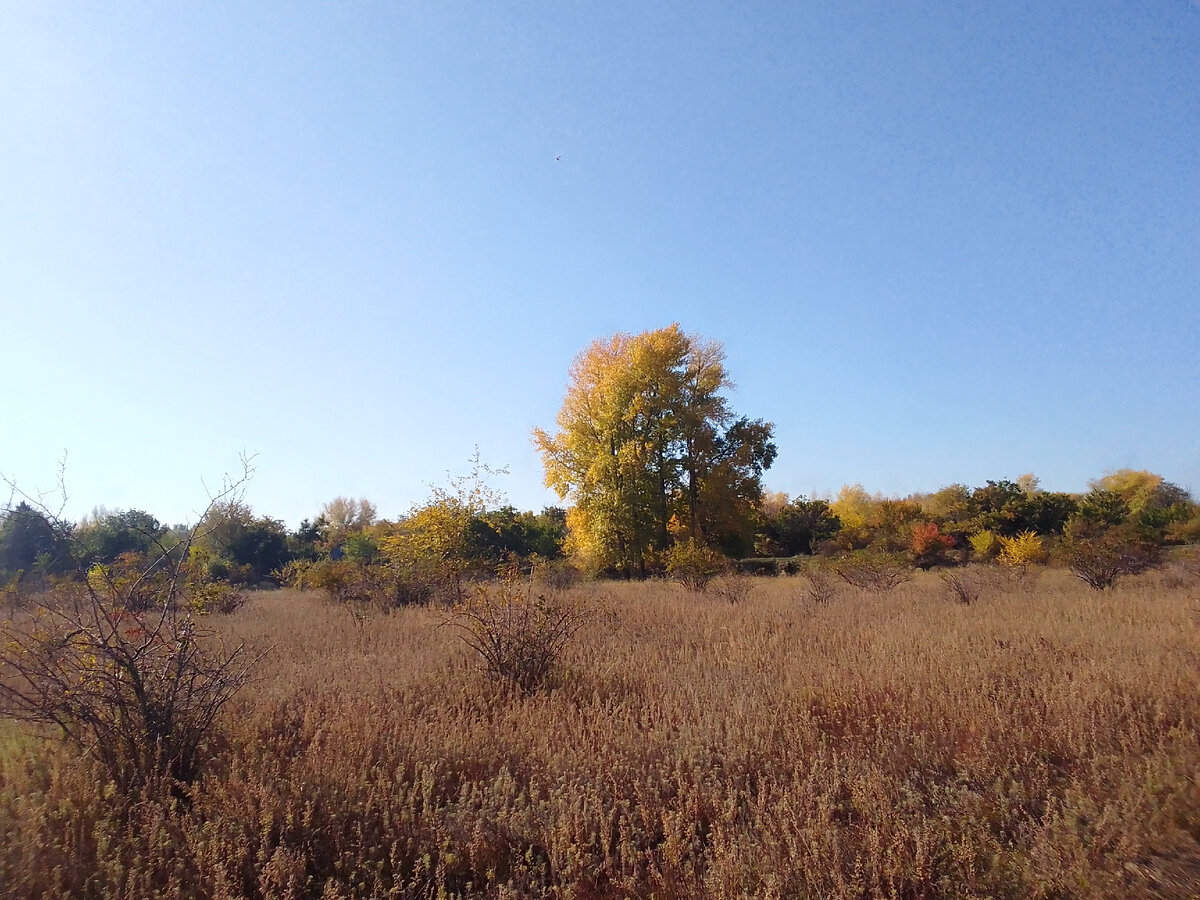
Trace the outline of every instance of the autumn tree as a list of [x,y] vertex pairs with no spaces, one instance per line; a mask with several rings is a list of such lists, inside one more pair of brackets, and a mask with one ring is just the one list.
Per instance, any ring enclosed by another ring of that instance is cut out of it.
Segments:
[[389,529],[379,540],[379,548],[393,570],[409,578],[434,579],[442,583],[457,601],[463,598],[463,577],[485,564],[472,541],[472,523],[504,502],[503,494],[489,485],[492,476],[509,474],[507,468],[493,468],[482,462],[477,448],[470,460],[471,470],[467,475],[450,476],[447,487],[432,486],[430,496],[425,502],[413,507],[405,517]]
[[696,540],[729,553],[746,552],[753,541],[753,513],[762,496],[761,475],[776,457],[772,424],[735,416],[722,392],[730,387],[721,344],[686,334],[676,325],[635,335],[620,333],[593,343],[572,364],[566,397],[557,418],[558,433],[535,428],[534,439],[545,465],[547,485],[573,504],[569,512],[569,549],[592,569],[612,569],[628,575],[645,575],[657,555],[679,540]]
[[355,499],[338,496],[324,505],[318,518],[324,523],[322,535],[330,547],[339,544],[350,534],[363,531],[375,523],[377,516],[377,510],[371,502],[364,498]]

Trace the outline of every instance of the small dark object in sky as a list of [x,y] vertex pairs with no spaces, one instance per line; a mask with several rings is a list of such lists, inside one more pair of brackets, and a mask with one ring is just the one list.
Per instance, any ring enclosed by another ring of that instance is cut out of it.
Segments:
[[556,161],[561,161],[561,156],[556,156]]

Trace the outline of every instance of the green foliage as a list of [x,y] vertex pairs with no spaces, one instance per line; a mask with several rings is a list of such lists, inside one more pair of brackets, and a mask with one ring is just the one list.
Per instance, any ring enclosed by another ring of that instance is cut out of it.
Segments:
[[237,500],[229,500],[210,508],[198,528],[194,547],[206,554],[210,560],[210,574],[214,577],[226,577],[236,583],[255,584],[269,578],[290,560],[287,529],[281,521],[267,517],[256,517],[248,506]]
[[1102,489],[1093,489],[1080,501],[1077,513],[1078,517],[1093,526],[1103,528],[1121,525],[1128,520],[1131,512],[1129,504],[1119,493]]
[[363,565],[368,565],[380,559],[381,555],[376,536],[366,531],[357,531],[348,534],[342,543],[342,555],[345,560]]
[[666,572],[671,579],[681,584],[690,591],[703,593],[715,577],[726,571],[729,565],[728,560],[718,551],[693,538],[689,538],[672,545],[663,556]]
[[321,559],[317,560],[292,560],[280,571],[279,576],[286,585],[302,590],[323,590],[333,604],[346,607],[359,622],[372,612],[384,612],[405,605],[429,602],[439,594],[443,586],[435,572],[410,567],[398,568],[382,565],[367,565],[345,559]]
[[[16,507],[5,510],[0,516],[0,570],[15,574],[21,572],[32,574],[36,567],[47,574],[60,574],[70,570],[72,563],[69,548],[70,530],[65,526],[57,529],[45,513],[22,501]],[[44,558],[39,566],[39,557]]]
[[103,515],[88,522],[76,529],[73,535],[83,559],[90,562],[105,563],[114,561],[123,554],[140,554],[144,556],[158,552],[168,531],[153,515],[139,510],[128,510]]
[[547,507],[539,514],[518,511],[509,504],[497,509],[488,511],[474,517],[468,525],[468,540],[472,554],[495,565],[510,559],[528,559],[534,556],[544,559],[555,559],[563,556],[563,545],[567,536],[566,511],[556,507]]
[[756,553],[765,557],[787,557],[813,554],[822,542],[833,538],[841,527],[841,521],[832,510],[828,501],[818,499],[810,500],[799,497],[775,511],[764,514],[755,548]]
[[327,524],[319,517],[314,522],[304,518],[296,530],[287,536],[287,551],[290,559],[305,560],[315,560],[321,556],[321,547],[322,533]]

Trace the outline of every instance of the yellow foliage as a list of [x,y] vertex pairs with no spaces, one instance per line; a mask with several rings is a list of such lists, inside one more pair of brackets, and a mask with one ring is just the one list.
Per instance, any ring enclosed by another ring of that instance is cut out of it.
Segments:
[[838,516],[844,528],[854,529],[864,527],[872,516],[882,499],[880,495],[870,495],[861,484],[848,485],[843,485],[837,496],[830,504],[830,509]]
[[1164,480],[1161,476],[1146,470],[1121,469],[1109,473],[1101,478],[1089,483],[1091,489],[1108,491],[1116,494],[1126,501],[1132,514],[1137,514],[1147,503]]
[[994,558],[999,553],[1003,546],[1000,538],[993,532],[989,530],[983,530],[970,536],[969,540],[975,554],[980,557],[988,559]]
[[1002,548],[998,559],[1002,564],[1016,568],[1021,568],[1043,561],[1046,555],[1041,537],[1032,531],[1025,531],[1013,537],[1001,538]]
[[774,457],[769,425],[744,421],[733,443],[719,430],[733,422],[733,416],[720,392],[729,386],[721,344],[685,334],[677,323],[665,328],[636,335],[621,333],[595,342],[572,362],[567,392],[557,418],[558,433],[534,429],[534,441],[544,461],[547,485],[571,503],[569,548],[587,568],[643,572],[678,533],[705,537],[740,534],[759,499],[758,476]]

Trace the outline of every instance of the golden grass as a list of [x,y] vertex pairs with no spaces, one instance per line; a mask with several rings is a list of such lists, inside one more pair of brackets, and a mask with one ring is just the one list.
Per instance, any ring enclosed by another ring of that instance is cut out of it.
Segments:
[[661,584],[595,584],[575,589],[596,612],[577,637],[552,689],[524,701],[489,685],[437,609],[410,608],[361,625],[314,594],[263,593],[219,627],[273,653],[221,721],[224,742],[190,807],[151,797],[123,803],[63,749],[21,745],[0,754],[0,888],[6,896],[731,898],[1194,897],[1200,894],[1200,610],[1196,590],[1147,576],[1100,595],[1051,570],[1030,582],[995,586],[974,605],[953,604],[939,579],[927,574],[882,596],[845,588],[826,605],[806,602],[800,579],[763,579],[736,605]]

